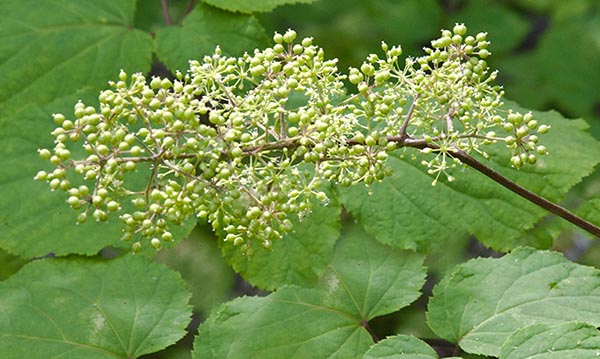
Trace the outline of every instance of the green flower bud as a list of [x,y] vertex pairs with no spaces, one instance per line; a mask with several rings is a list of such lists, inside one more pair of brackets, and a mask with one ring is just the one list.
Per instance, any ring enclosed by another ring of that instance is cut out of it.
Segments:
[[283,41],[287,42],[285,43],[290,43],[294,41],[297,35],[297,33],[293,30],[289,29],[284,33],[283,37]]

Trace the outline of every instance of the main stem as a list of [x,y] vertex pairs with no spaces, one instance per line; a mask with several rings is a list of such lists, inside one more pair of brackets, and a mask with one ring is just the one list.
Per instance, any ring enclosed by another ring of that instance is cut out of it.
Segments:
[[[459,159],[463,163],[471,167],[516,194],[546,210],[564,219],[591,234],[600,238],[600,228],[592,223],[578,216],[565,208],[546,199],[532,192],[521,186],[479,161],[462,150],[456,150],[448,153],[449,156]],[[278,150],[285,148],[292,149],[299,147],[299,142],[295,139],[287,139],[279,141],[256,146],[249,146],[243,149],[245,156],[253,156],[263,151]],[[401,135],[387,137],[388,142],[395,142],[398,147],[411,147],[417,149],[422,149],[428,147],[433,149],[437,149],[436,145],[421,139],[414,139],[405,134]],[[156,161],[157,157],[135,157],[117,158],[118,162],[132,161],[133,162],[147,162]],[[168,156],[161,159],[165,160],[169,159],[173,160],[196,157],[196,154],[188,153],[173,157]],[[351,139],[347,141],[347,145],[357,145],[357,141]],[[80,162],[73,161],[73,166]],[[82,163],[87,163],[87,161],[79,161]]]

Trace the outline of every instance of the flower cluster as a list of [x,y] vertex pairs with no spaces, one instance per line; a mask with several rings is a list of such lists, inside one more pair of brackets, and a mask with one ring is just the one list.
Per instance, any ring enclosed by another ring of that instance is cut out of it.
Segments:
[[[469,153],[477,152],[485,158],[489,157],[483,146],[502,141],[512,152],[511,164],[518,169],[527,163],[535,164],[537,154],[545,154],[545,147],[537,145],[537,134],[544,134],[549,130],[549,126],[542,125],[538,127],[531,114],[509,113],[502,117],[500,109],[504,93],[501,87],[493,84],[498,71],[490,71],[485,60],[490,55],[486,33],[479,33],[475,36],[465,36],[468,30],[464,24],[457,24],[452,31],[443,29],[441,38],[431,41],[431,48],[424,48],[426,55],[418,58],[408,58],[400,62],[401,48],[396,46],[391,48],[386,44],[381,43],[386,56],[382,59],[372,53],[359,69],[351,67],[349,81],[356,85],[362,99],[352,112],[363,117],[369,132],[375,127],[389,139],[396,141],[399,146],[420,148],[425,155],[434,154],[434,159],[421,161],[428,169],[428,173],[435,176],[433,185],[443,173],[449,182],[455,179],[448,171],[461,163],[452,154],[458,151]],[[502,137],[497,132],[506,132]]]
[[[223,239],[241,247],[243,252],[251,255],[257,242],[266,249],[292,228],[291,216],[303,216],[309,213],[315,200],[327,204],[328,198],[322,187],[328,181],[345,186],[380,181],[392,172],[386,165],[388,153],[400,147],[414,147],[437,156],[424,163],[437,180],[441,173],[452,179],[446,171],[457,163],[451,154],[460,151],[485,153],[479,146],[503,140],[511,151],[513,167],[535,162],[535,153],[543,154],[546,148],[537,145],[537,134],[547,132],[548,126],[538,126],[530,114],[509,113],[506,119],[498,114],[503,90],[491,84],[497,74],[490,72],[484,59],[489,55],[485,33],[462,38],[466,31],[465,25],[457,25],[452,32],[446,31],[425,50],[427,55],[416,59],[409,58],[400,66],[401,47],[382,45],[386,58],[370,55],[360,68],[351,68],[347,76],[338,73],[335,60],[327,60],[322,49],[314,45],[310,37],[295,43],[296,33],[291,30],[274,36],[275,46],[239,57],[225,57],[218,48],[200,61],[191,61],[188,74],[177,73],[173,79],[155,77],[148,80],[141,73],[129,75],[121,71],[118,81],[109,83],[110,89],[100,92],[98,109],[80,102],[75,105],[73,119],[55,113],[54,150],[41,149],[38,154],[56,167],[50,172],[40,171],[35,178],[48,182],[52,190],[61,189],[67,193],[67,204],[81,211],[76,221],[83,222],[91,215],[95,221],[106,221],[112,213],[118,213],[124,225],[123,240],[131,240],[133,251],[140,251],[144,238],[155,248],[174,238],[169,228],[193,217],[206,218]],[[71,156],[70,142],[82,143],[84,156]],[[346,95],[344,85],[346,80],[357,86],[358,93]],[[505,137],[496,136],[494,128],[509,132]]]

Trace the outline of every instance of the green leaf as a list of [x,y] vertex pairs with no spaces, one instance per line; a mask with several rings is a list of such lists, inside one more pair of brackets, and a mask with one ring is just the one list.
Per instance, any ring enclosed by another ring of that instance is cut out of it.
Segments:
[[595,358],[600,356],[600,332],[593,326],[587,324],[575,322],[570,322],[555,325],[545,324],[535,324],[524,328],[517,331],[511,335],[502,347],[499,358],[502,359],[525,359],[529,358],[544,359],[561,359],[565,358],[574,359],[582,359]]
[[333,257],[333,248],[340,235],[340,216],[341,208],[335,200],[325,206],[315,202],[312,214],[300,221],[296,218],[291,218],[294,225],[293,231],[274,243],[271,252],[260,248],[256,250],[254,256],[250,259],[243,255],[239,248],[228,242],[220,241],[222,252],[229,264],[247,281],[253,285],[266,290],[272,290],[286,284],[293,284],[301,286],[314,286],[322,273]]
[[314,2],[317,0],[257,0],[253,1],[239,0],[203,0],[203,2],[222,9],[229,11],[246,13],[259,12],[268,12],[279,6],[293,4],[301,3],[305,4]]
[[564,19],[573,16],[589,13],[590,9],[593,9],[596,4],[595,0],[574,0],[567,2],[560,0],[515,0],[515,3],[519,6],[523,7],[526,11],[531,12],[544,13],[542,14],[550,13],[556,19]]
[[176,342],[185,334],[185,328],[190,320],[189,294],[179,275],[165,267],[142,257],[126,256],[115,260],[99,261],[80,259],[49,259],[32,262],[6,281],[0,284],[0,303],[3,313],[0,317],[0,356],[7,359],[60,357],[65,358],[132,358],[157,351]]
[[597,269],[572,263],[558,253],[546,251],[536,251],[530,248],[519,248],[500,259],[484,258],[475,259],[459,266],[435,287],[429,303],[427,316],[429,325],[436,334],[445,339],[459,344],[464,351],[493,356],[497,356],[503,343],[515,331],[531,324],[544,323],[553,324],[575,320],[588,323],[596,326],[600,325],[600,273]]
[[367,353],[365,353],[364,359],[437,359],[439,358],[436,352],[426,343],[416,337],[405,335],[396,335],[380,341],[371,347]]
[[241,297],[225,304],[199,327],[199,334],[195,340],[192,358],[204,359],[213,358],[223,359],[288,358],[292,359],[311,358],[359,358],[359,353],[366,351],[373,342],[367,331],[362,328],[354,317],[325,305],[324,293],[320,290],[292,287],[282,287],[276,292],[266,297]]
[[[49,170],[51,165],[39,159],[37,152],[39,148],[53,148],[52,138],[49,134],[55,126],[50,115],[53,108],[70,114],[77,99],[82,98],[86,101],[92,101],[91,91],[85,91],[58,99],[43,107],[33,105],[18,112],[13,122],[0,122],[0,165],[3,169],[0,173],[0,195],[3,199],[0,203],[0,247],[12,253],[27,258],[44,256],[50,253],[61,256],[73,253],[88,255],[96,254],[100,249],[109,246],[128,249],[131,243],[121,241],[123,225],[116,215],[111,215],[111,220],[105,223],[96,223],[93,219],[77,226],[76,221],[78,212],[73,210],[65,203],[67,196],[62,191],[52,192],[46,183],[36,182],[33,178],[38,170]],[[184,238],[193,228],[195,221],[192,220],[181,226],[173,227],[173,234],[177,240]],[[140,172],[136,176],[144,178],[144,173]],[[74,157],[78,151],[73,151]]]
[[319,286],[328,293],[334,306],[348,312],[356,312],[363,319],[369,320],[376,317],[394,312],[410,304],[420,296],[419,290],[423,286],[425,279],[425,270],[422,256],[411,252],[395,250],[376,242],[357,227],[352,228],[337,245],[335,255],[327,273],[323,277]]
[[52,253],[59,255],[74,253],[92,255],[108,245],[127,247],[130,245],[119,241],[122,226],[118,222],[102,224],[89,221],[82,225],[76,225],[77,212],[73,210],[65,203],[66,197],[64,193],[52,192],[47,184],[34,181],[33,177],[40,170],[47,170],[50,165],[39,159],[37,149],[52,147],[52,138],[49,134],[55,126],[50,115],[51,108],[70,111],[77,98],[91,99],[90,92],[84,92],[55,101],[45,107],[31,106],[17,113],[12,123],[0,122],[0,165],[4,170],[0,172],[0,195],[3,199],[0,203],[0,246],[10,252],[28,258],[45,255]]
[[54,146],[49,132],[55,127],[50,114],[58,112],[72,113],[73,106],[79,98],[90,104],[96,104],[97,91],[106,86],[107,80],[116,78],[120,68],[130,71],[148,71],[152,58],[152,40],[148,34],[131,28],[135,2],[115,0],[101,1],[80,1],[56,0],[40,2],[8,0],[0,2],[0,35],[4,39],[0,44],[0,73],[5,74],[0,91],[0,165],[3,169],[0,175],[0,246],[10,252],[26,257],[43,256],[49,253],[63,255],[71,253],[93,255],[106,245],[129,246],[118,242],[121,232],[119,224],[102,225],[91,223],[75,226],[76,213],[68,208],[62,195],[50,192],[47,185],[32,181],[36,171],[49,168],[37,156],[36,149]]
[[286,286],[279,288],[276,292],[265,297],[241,297],[223,305],[202,324],[195,341],[193,358],[326,358],[361,358],[373,341],[364,326],[366,322],[376,316],[396,311],[418,297],[425,275],[421,256],[388,248],[366,237],[360,232],[354,232],[343,238],[336,247],[336,253],[329,272],[317,288],[305,288]]
[[[340,198],[345,207],[357,218],[366,231],[380,241],[399,248],[424,249],[444,243],[450,238],[472,234],[489,247],[503,251],[528,243],[521,240],[521,236],[524,231],[533,227],[547,212],[501,186],[473,169],[455,172],[456,181],[451,183],[443,182],[432,188],[432,178],[420,164],[420,155],[416,150],[406,149],[406,158],[415,154],[416,160],[391,156],[389,162],[395,174],[367,190],[360,186],[340,190]],[[567,120],[557,113],[532,111],[538,122],[552,125],[552,130],[539,140],[546,145],[550,154],[539,159],[537,165],[517,170],[510,168],[508,151],[501,144],[488,148],[492,160],[481,160],[507,177],[528,189],[553,201],[559,201],[571,188],[592,171],[599,161],[600,143],[587,133],[588,126],[583,120]],[[549,244],[546,238],[535,240],[530,244],[540,248]],[[513,103],[507,103],[505,107],[524,112],[528,111]]]
[[149,34],[131,28],[135,9],[135,1],[109,0],[99,2],[91,0],[79,1],[61,0],[39,1],[5,0],[0,3],[0,36],[3,40],[0,44],[0,71],[3,75],[3,82],[0,88],[0,123],[16,120],[8,116],[17,110],[32,103],[42,105],[50,102],[55,98],[74,93],[83,86],[99,89],[106,84],[107,80],[116,76],[120,68],[130,71],[144,72],[149,70],[152,58],[152,40]]
[[160,60],[172,71],[178,70],[185,71],[188,67],[188,61],[192,59],[200,59],[204,56],[212,53],[217,45],[222,49],[224,53],[233,56],[237,56],[246,52],[250,52],[255,48],[265,46],[267,38],[261,25],[255,17],[248,15],[230,13],[204,5],[198,5],[184,20],[181,26],[173,26],[159,29],[156,34],[156,53]]

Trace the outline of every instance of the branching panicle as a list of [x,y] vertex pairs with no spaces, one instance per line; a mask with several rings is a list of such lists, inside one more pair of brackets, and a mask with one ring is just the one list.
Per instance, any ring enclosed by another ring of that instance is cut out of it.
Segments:
[[[451,31],[445,30],[423,57],[401,61],[402,48],[381,43],[385,58],[373,54],[358,68],[350,68],[348,76],[337,73],[336,60],[327,60],[322,49],[314,45],[309,37],[294,43],[296,33],[275,34],[273,47],[239,57],[225,57],[218,48],[200,61],[190,61],[190,71],[184,75],[178,72],[173,80],[154,77],[149,81],[141,74],[128,75],[121,70],[118,80],[99,95],[100,109],[79,103],[75,105],[73,120],[57,113],[54,118],[59,127],[52,133],[56,138],[54,151],[40,149],[40,156],[57,167],[51,172],[40,171],[35,178],[48,182],[53,190],[62,189],[68,193],[67,202],[73,209],[83,209],[77,220],[82,223],[90,214],[97,221],[106,221],[111,213],[119,213],[124,225],[124,240],[133,240],[133,250],[140,251],[144,237],[156,248],[173,239],[169,227],[183,223],[193,216],[207,219],[218,233],[250,255],[256,242],[266,248],[292,229],[291,216],[302,216],[310,211],[315,199],[326,204],[328,199],[322,187],[327,181],[346,186],[362,182],[367,185],[383,179],[392,172],[386,165],[389,152],[401,147],[415,147],[434,158],[423,162],[436,183],[441,174],[452,181],[451,169],[461,162],[452,154],[477,152],[486,156],[485,145],[503,140],[511,152],[513,167],[536,163],[536,154],[546,154],[545,147],[538,145],[538,135],[548,131],[548,126],[538,125],[530,114],[509,113],[504,117],[499,109],[503,93],[500,87],[492,85],[497,73],[490,72],[484,59],[488,56],[486,34],[465,37],[465,25],[458,25]],[[86,156],[71,158],[68,142],[81,142]],[[345,79],[357,87],[357,93],[346,95],[344,87]],[[72,171],[80,176],[70,183]]]

